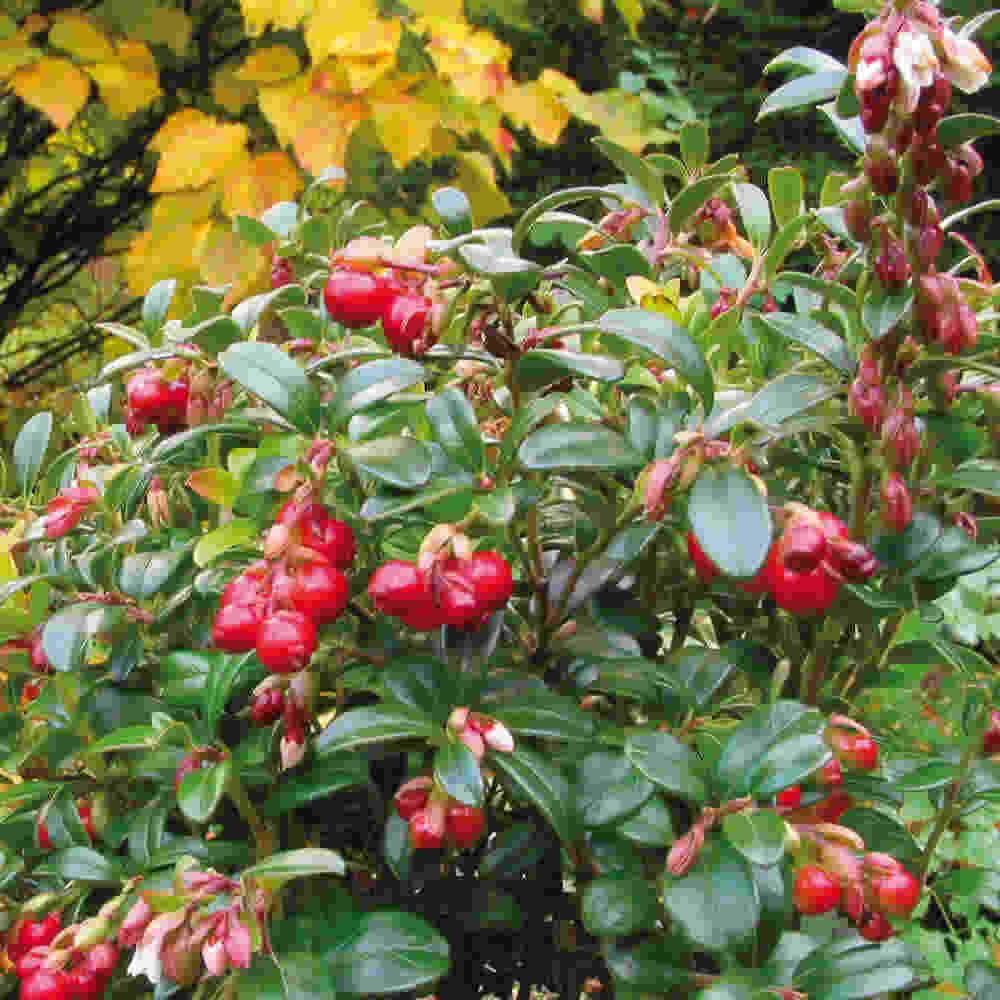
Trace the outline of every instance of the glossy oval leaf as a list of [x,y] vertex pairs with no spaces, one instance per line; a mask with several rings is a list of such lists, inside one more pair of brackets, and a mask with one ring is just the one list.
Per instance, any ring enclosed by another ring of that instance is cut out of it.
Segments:
[[375,439],[345,448],[344,451],[361,473],[387,485],[401,489],[414,490],[424,486],[430,478],[432,466],[432,455],[426,444],[414,437],[390,436]]
[[482,806],[484,786],[479,763],[472,751],[462,743],[455,740],[450,740],[435,753],[433,772],[435,783],[456,800],[469,806]]
[[262,342],[241,342],[232,345],[219,356],[218,361],[224,371],[246,389],[261,399],[304,433],[313,433],[320,428],[320,401],[318,392],[303,369],[284,352],[273,344]]
[[53,414],[47,411],[34,415],[23,425],[14,443],[13,454],[17,482],[22,494],[26,496],[30,495],[39,474],[50,439],[53,423]]
[[572,828],[570,822],[571,796],[570,787],[562,773],[539,753],[522,746],[518,746],[510,753],[488,753],[489,765],[516,796],[525,800],[538,809],[562,841],[569,843],[572,839]]
[[670,732],[634,728],[627,731],[625,747],[625,753],[633,765],[647,778],[674,795],[699,804],[705,803],[708,798],[708,789],[703,762],[690,748],[679,742]]
[[340,751],[351,750],[370,745],[408,739],[429,739],[439,731],[439,727],[424,712],[404,706],[384,703],[352,709],[337,718],[316,738],[315,747],[318,754],[328,754]]
[[606,469],[632,469],[643,464],[643,456],[632,448],[621,434],[602,425],[590,423],[567,423],[542,427],[524,440],[517,454],[526,468],[534,470],[545,470],[561,468]]
[[808,316],[780,312],[762,313],[755,317],[755,322],[766,326],[780,337],[800,344],[822,357],[842,373],[852,374],[856,367],[856,360],[843,339],[834,332]]
[[179,807],[186,818],[196,824],[205,823],[211,818],[221,801],[231,776],[233,766],[231,757],[221,762],[197,769],[186,775],[181,782],[177,794]]
[[621,752],[597,750],[587,754],[579,763],[576,774],[575,793],[576,815],[583,826],[593,828],[609,826],[638,811],[654,792],[654,784]]
[[639,876],[619,875],[609,875],[594,879],[583,890],[580,901],[582,922],[587,932],[598,937],[621,937],[651,928],[658,914],[658,902],[655,891],[649,881]]
[[426,374],[426,368],[414,361],[401,358],[370,361],[349,371],[340,382],[330,407],[331,419],[334,426],[344,425],[351,416],[422,381]]
[[434,436],[444,449],[456,462],[475,474],[480,473],[483,467],[484,449],[482,436],[475,412],[465,395],[458,387],[448,387],[427,402],[426,411]]
[[769,867],[778,863],[784,855],[785,822],[771,809],[749,810],[729,814],[723,819],[722,828],[723,834],[732,846],[754,865]]
[[765,562],[771,543],[772,524],[767,502],[744,470],[724,462],[717,465],[703,467],[691,491],[688,508],[688,513],[694,534],[705,553],[726,575],[739,578],[752,578]]

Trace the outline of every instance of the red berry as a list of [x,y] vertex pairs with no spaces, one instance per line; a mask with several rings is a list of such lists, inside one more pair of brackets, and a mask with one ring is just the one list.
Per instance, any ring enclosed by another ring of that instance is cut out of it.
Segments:
[[49,945],[62,929],[61,912],[51,912],[40,920],[25,919],[20,925],[12,945],[8,946],[8,954],[12,957],[26,954],[35,948]]
[[886,914],[892,916],[907,917],[920,900],[921,886],[915,877],[903,868],[898,871],[893,872],[881,878],[873,880],[872,885],[879,908]]
[[480,623],[484,614],[484,609],[478,600],[473,582],[466,576],[463,560],[450,559],[435,575],[432,586],[440,618],[443,623],[459,628],[463,628]]
[[39,627],[32,632],[29,638],[30,658],[32,668],[38,673],[47,674],[53,673],[53,668],[43,648],[42,635],[42,629]]
[[482,808],[461,804],[455,804],[448,807],[446,814],[446,832],[451,841],[458,847],[472,847],[481,839],[485,829],[485,815]]
[[485,613],[493,612],[505,606],[512,595],[514,586],[512,571],[506,560],[498,553],[492,551],[474,552],[463,564],[463,571],[474,587],[477,602]]
[[81,799],[77,803],[77,809],[81,822],[91,841],[95,839],[96,835],[93,820],[91,806],[86,800]]
[[779,557],[786,568],[794,573],[807,574],[815,570],[826,554],[827,548],[827,537],[822,525],[808,518],[794,517],[788,521],[778,542]]
[[694,566],[697,577],[701,584],[707,586],[719,573],[719,569],[703,550],[693,532],[688,530],[687,537],[687,549],[690,560]]
[[353,532],[348,523],[334,518],[325,506],[317,502],[309,502],[303,505],[290,500],[279,510],[275,523],[287,525],[297,532],[297,538],[301,544],[320,553],[330,560],[336,568],[343,570],[350,568],[356,553],[356,544]]
[[291,591],[291,602],[295,609],[310,617],[319,624],[331,622],[337,619],[346,606],[350,598],[350,589],[346,579],[341,571],[327,564],[318,562],[310,562],[301,566],[296,570]]
[[307,664],[317,646],[316,626],[311,619],[300,611],[277,611],[263,621],[257,636],[256,650],[258,658],[270,670],[281,673],[295,673]]
[[829,787],[838,786],[843,782],[841,767],[839,760],[835,757],[821,767],[816,775],[816,780],[818,784]]
[[30,977],[22,981],[20,995],[20,1000],[73,1000],[74,994],[70,975],[66,971],[55,969],[51,970],[39,969]]
[[210,766],[224,759],[224,753],[216,748],[208,747],[200,747],[195,749],[181,760],[175,771],[175,792],[178,792],[183,779],[189,774],[199,769]]
[[163,409],[170,403],[167,385],[157,369],[142,369],[131,376],[126,385],[126,397],[128,407],[134,417],[146,421],[155,420]]
[[440,810],[426,806],[412,815],[409,821],[409,828],[411,844],[414,849],[437,848],[442,845],[444,836],[444,819]]
[[217,612],[213,622],[212,639],[215,646],[230,653],[247,652],[255,648],[262,623],[264,619],[263,607],[249,604],[223,604]]
[[392,295],[391,287],[382,279],[368,272],[348,270],[336,270],[331,273],[324,290],[324,301],[327,311],[332,319],[351,329],[358,329],[372,325],[381,317]]
[[44,682],[40,679],[35,680],[28,680],[22,687],[20,702],[22,709],[33,702],[40,695]]
[[87,967],[93,970],[101,977],[105,979],[111,975],[118,962],[119,956],[119,949],[112,941],[105,941],[91,948],[84,959]]
[[801,788],[797,785],[786,788],[777,794],[776,799],[777,805],[787,808],[793,809],[798,807],[801,803]]
[[252,721],[258,725],[268,725],[276,721],[283,713],[285,702],[284,694],[280,689],[271,688],[257,694],[251,703],[249,715]]
[[247,568],[227,583],[221,595],[220,605],[236,604],[263,605],[271,593],[272,585],[272,570],[270,564],[264,560],[260,560]]
[[39,818],[37,825],[37,838],[38,846],[43,850],[52,850],[54,845],[44,820]]
[[271,289],[275,290],[295,281],[295,277],[290,260],[287,258],[275,255],[272,260],[271,277]]
[[887,919],[879,912],[870,912],[862,915],[862,919],[858,926],[859,933],[868,940],[874,942],[879,942],[893,935],[893,930]]
[[840,884],[827,872],[815,865],[806,865],[798,871],[794,887],[794,898],[797,909],[804,914],[813,915],[824,913],[836,907],[840,900]]
[[40,969],[48,957],[50,950],[47,945],[35,947],[23,954],[15,953],[12,947],[8,947],[8,957],[15,962],[15,971],[18,978],[25,980],[29,978]]
[[862,771],[871,771],[877,769],[879,753],[877,742],[873,739],[857,733],[838,733],[834,738],[834,750],[840,762],[855,770]]
[[103,992],[106,979],[95,970],[84,965],[80,965],[69,974],[71,995],[74,1000],[96,1000]]
[[1000,752],[1000,711],[992,709],[990,717],[990,722],[983,739],[983,754],[988,755]]
[[440,614],[434,601],[427,575],[414,564],[400,560],[391,560],[378,568],[369,581],[368,594],[376,609],[385,614],[400,618],[416,630],[426,630],[436,627],[442,623]]
[[387,340],[394,350],[406,356],[414,356],[423,352],[429,344],[426,334],[432,306],[431,300],[421,294],[403,294],[397,296],[389,303],[382,316],[384,332]]
[[853,807],[854,803],[853,797],[843,790],[835,789],[823,799],[816,803],[813,808],[819,821],[823,822],[836,823],[844,813]]
[[821,565],[806,573],[797,573],[784,565],[779,552],[779,546],[774,545],[765,568],[765,575],[778,606],[797,616],[813,615],[827,610],[835,600],[839,591],[839,582],[829,575]]
[[400,787],[394,797],[394,802],[398,815],[408,822],[413,816],[427,805],[431,784],[430,779],[415,779]]

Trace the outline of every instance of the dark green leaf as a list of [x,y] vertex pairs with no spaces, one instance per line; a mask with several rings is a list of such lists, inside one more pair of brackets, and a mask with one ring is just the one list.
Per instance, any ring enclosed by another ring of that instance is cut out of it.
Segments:
[[363,759],[355,755],[337,754],[319,760],[304,773],[283,776],[275,792],[261,806],[260,811],[265,817],[277,816],[293,810],[303,805],[325,799],[345,789],[366,784],[369,780],[367,768]]
[[570,802],[570,789],[568,783],[560,771],[540,754],[521,746],[516,746],[512,753],[492,753],[488,755],[490,766],[513,793],[526,800],[537,808],[548,821],[560,839],[568,843],[573,839],[569,820]]
[[696,212],[712,197],[733,180],[732,174],[726,172],[704,176],[683,188],[674,198],[670,205],[669,216],[670,230],[674,233],[682,232]]
[[815,376],[791,374],[785,374],[774,379],[747,401],[713,415],[705,429],[706,434],[717,436],[745,422],[774,427],[834,396],[840,391],[840,387]]
[[914,575],[924,581],[944,580],[959,576],[976,572],[994,563],[1000,556],[1000,549],[993,547],[986,547],[972,541],[966,533],[956,526],[952,525],[944,528],[937,542],[928,554],[920,562],[914,570]]
[[176,279],[164,279],[154,284],[145,295],[142,306],[142,319],[144,329],[147,335],[152,335],[158,332],[163,324],[171,303],[177,284]]
[[534,823],[520,822],[500,831],[490,842],[479,863],[479,872],[482,877],[500,880],[517,879],[523,873],[535,867],[544,855],[550,843],[539,828]]
[[421,711],[398,704],[386,703],[352,709],[335,719],[316,739],[315,746],[317,753],[325,754],[393,741],[409,739],[429,739],[439,732],[439,728],[431,718]]
[[616,996],[625,989],[639,993],[668,994],[673,992],[672,987],[690,985],[693,981],[692,960],[689,947],[677,936],[660,934],[646,939],[639,943],[621,947],[613,947],[606,954],[606,963],[616,982]]
[[92,848],[81,846],[73,846],[56,852],[45,860],[42,865],[35,870],[38,875],[53,874],[62,878],[92,884],[114,886],[123,881],[123,873],[119,861],[107,858]]
[[400,489],[413,490],[425,485],[430,478],[432,465],[431,450],[421,441],[413,437],[389,436],[375,439],[345,448],[344,452],[361,473],[387,485]]
[[277,235],[274,231],[255,218],[243,215],[237,215],[233,221],[233,227],[235,231],[243,240],[256,246],[264,246],[275,243]]
[[685,646],[670,655],[661,671],[662,675],[670,678],[696,707],[700,708],[707,704],[724,683],[734,668],[734,661],[727,656],[724,650],[695,646]]
[[1000,119],[989,115],[973,113],[949,115],[938,122],[937,132],[938,140],[943,147],[950,147],[959,145],[965,142],[1000,132]]
[[647,161],[615,143],[603,137],[598,137],[592,140],[595,146],[616,166],[640,188],[653,205],[658,206],[664,204],[665,194],[662,177]]
[[343,876],[347,870],[342,856],[336,851],[319,848],[303,848],[274,854],[265,860],[243,871],[242,878],[252,878],[260,882],[276,886],[295,878],[319,875],[334,875]]
[[683,378],[687,380],[702,398],[706,413],[711,411],[714,393],[714,380],[702,352],[683,328],[663,314],[639,308],[626,308],[606,311],[598,321],[601,330],[607,335],[621,338],[665,361]]
[[578,763],[576,777],[576,815],[583,826],[593,828],[609,826],[638,811],[654,792],[654,785],[622,752],[591,751]]
[[214,733],[215,725],[225,709],[225,705],[243,674],[254,660],[254,654],[249,652],[244,654],[225,654],[213,658],[202,693],[203,716],[209,732]]
[[959,490],[970,490],[987,496],[1000,498],[1000,462],[992,459],[974,459],[963,463],[949,475],[937,481],[938,485],[947,488]]
[[177,794],[179,807],[186,818],[197,824],[205,823],[211,818],[221,801],[232,773],[232,760],[228,758],[220,762],[196,769],[185,776],[181,782]]
[[771,215],[767,198],[762,190],[755,185],[747,183],[733,183],[731,190],[747,235],[752,245],[760,251],[767,247],[771,231]]
[[546,470],[560,468],[608,469],[631,469],[643,464],[643,457],[629,445],[621,434],[597,424],[583,423],[567,423],[545,426],[532,433],[522,444],[518,452],[521,462],[528,468],[534,470]]
[[698,804],[706,803],[708,796],[704,765],[697,755],[668,732],[648,729],[631,728],[627,731],[625,753],[634,766],[649,779],[673,794]]
[[925,512],[917,512],[905,530],[900,533],[888,533],[874,538],[871,546],[878,559],[891,571],[898,571],[917,562],[930,552],[937,543],[942,533],[942,523],[934,516]]
[[983,960],[974,960],[967,965],[965,971],[965,983],[972,996],[972,1000],[995,1000],[1000,994],[1000,968]]
[[472,751],[462,743],[455,740],[450,740],[435,753],[433,772],[435,783],[447,792],[450,797],[470,806],[482,806],[484,787],[479,763]]
[[696,947],[712,952],[730,952],[748,941],[756,928],[760,914],[760,905],[748,863],[724,838],[710,837],[705,843],[693,868],[685,876],[677,877],[664,873],[662,886],[664,906],[676,925]]
[[484,451],[481,433],[475,412],[465,395],[459,388],[453,386],[445,389],[426,403],[426,411],[434,436],[449,455],[459,464],[474,474],[482,472]]
[[320,426],[320,397],[303,369],[284,352],[273,344],[261,342],[241,342],[232,345],[218,357],[218,361],[225,372],[240,384],[272,407],[303,433],[313,434]]
[[[888,814],[869,808],[859,806],[851,808],[838,822],[857,832],[865,842],[867,850],[891,854],[907,866],[914,866],[919,863],[921,852],[912,835],[904,825]],[[938,882],[935,880],[935,891],[938,891]]]
[[125,557],[119,575],[119,586],[125,594],[140,600],[154,596],[170,584],[189,558],[190,549],[186,548],[165,551],[136,553]]
[[596,878],[587,885],[581,894],[581,919],[585,929],[596,937],[622,937],[651,927],[657,917],[658,905],[655,891],[648,881],[640,876],[609,875]]
[[381,677],[385,688],[397,702],[424,713],[430,718],[437,719],[443,726],[448,715],[459,699],[455,673],[441,661],[430,657],[409,656],[394,658],[386,665]]
[[538,739],[585,743],[593,739],[595,731],[594,721],[590,714],[582,710],[574,699],[549,692],[540,692],[505,699],[490,709],[490,713],[516,734]]
[[591,354],[558,349],[533,349],[522,355],[517,362],[516,376],[522,389],[527,392],[534,392],[554,382],[570,376],[609,382],[619,381],[624,375],[624,365],[619,361]]
[[801,962],[794,974],[795,987],[810,995],[811,1000],[856,1000],[903,989],[917,978],[917,970],[909,949],[905,942],[898,938],[893,938],[876,945],[866,943],[857,935],[845,938],[837,938],[812,952]]
[[728,463],[704,466],[690,493],[688,512],[694,534],[705,553],[726,575],[741,578],[752,578],[763,565],[770,548],[772,528],[771,518],[766,501],[745,471]]
[[879,340],[890,332],[900,321],[912,304],[913,298],[912,291],[905,289],[899,292],[886,292],[879,283],[872,282],[862,305],[862,319],[874,340]]
[[629,817],[616,827],[616,833],[627,841],[645,847],[663,847],[673,842],[675,834],[669,810],[658,796],[654,795],[650,797],[638,812]]
[[830,100],[836,97],[842,86],[847,73],[846,69],[825,70],[796,78],[782,85],[768,95],[757,116],[757,120],[774,113]]
[[785,823],[772,809],[746,810],[728,815],[723,819],[722,831],[729,843],[754,865],[769,867],[780,861],[784,854]]
[[753,318],[755,323],[765,325],[781,337],[801,344],[818,354],[840,371],[846,374],[852,373],[856,366],[856,361],[842,338],[818,322],[807,316],[781,312],[763,313]]
[[394,395],[425,379],[426,369],[415,361],[401,358],[371,361],[349,371],[340,382],[330,407],[332,424],[337,427],[346,423],[350,416]]

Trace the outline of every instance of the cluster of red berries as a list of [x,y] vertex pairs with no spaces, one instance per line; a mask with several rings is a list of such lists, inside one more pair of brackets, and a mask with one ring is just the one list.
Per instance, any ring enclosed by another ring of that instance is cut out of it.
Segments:
[[230,652],[244,652],[255,648],[260,661],[275,673],[295,673],[307,664],[317,646],[317,625],[334,621],[346,607],[351,593],[343,571],[351,567],[356,551],[354,535],[348,523],[333,518],[326,506],[315,501],[289,501],[278,511],[275,527],[280,549],[290,554],[290,559],[257,561],[229,582],[224,590],[211,632],[216,646]]
[[430,298],[393,278],[374,272],[349,268],[337,268],[332,272],[324,289],[324,302],[328,313],[332,319],[351,329],[360,329],[381,321],[385,337],[394,350],[403,355],[413,357],[423,354],[437,340],[431,321],[433,304]]
[[44,676],[53,673],[53,668],[44,650],[42,643],[42,626],[38,626],[28,634],[7,641],[0,645],[0,655],[27,653],[30,668],[36,673],[43,676],[28,678],[21,689],[20,701],[21,709],[25,708],[37,698],[41,692],[44,681]]
[[[754,578],[739,584],[743,589],[754,594],[770,593],[781,608],[801,617],[826,611],[835,600],[843,580],[868,580],[878,568],[877,560],[866,546],[850,540],[847,525],[829,512],[819,512],[798,504],[788,504],[782,534],[772,545],[764,565]],[[687,537],[688,552],[701,584],[709,584],[720,572],[701,547],[693,533],[689,531]]]
[[400,787],[394,797],[395,808],[400,817],[408,823],[411,843],[414,849],[437,848],[447,845],[461,849],[474,846],[481,840],[485,830],[485,814],[482,808],[461,803],[452,798],[435,786],[431,777],[423,776],[411,780]]
[[161,434],[170,434],[185,427],[190,387],[186,376],[168,380],[155,366],[136,371],[128,380],[126,386],[126,429],[133,436],[143,433],[149,424],[154,424]]
[[[96,1000],[103,995],[119,957],[118,947],[110,941],[103,941],[84,951],[71,948],[60,958],[50,946],[62,932],[61,918],[59,913],[51,913],[41,920],[24,920],[16,924],[8,936],[7,954],[21,983],[20,1000]],[[73,964],[71,969],[66,967],[67,961]],[[54,958],[56,963],[48,965]]]
[[479,626],[492,613],[505,606],[513,592],[513,577],[509,564],[496,552],[474,552],[467,558],[450,557],[435,563],[426,571],[416,564],[401,560],[392,560],[377,568],[369,583],[367,592],[375,607],[383,613],[399,619],[415,631],[428,631],[445,624],[460,628]]
[[805,864],[797,872],[793,893],[796,907],[802,914],[817,915],[837,908],[854,923],[861,935],[871,941],[882,941],[894,933],[888,917],[907,918],[918,903],[921,893],[920,882],[896,859],[884,853],[868,853],[862,859],[859,868],[860,877],[843,884],[838,876],[815,864]]

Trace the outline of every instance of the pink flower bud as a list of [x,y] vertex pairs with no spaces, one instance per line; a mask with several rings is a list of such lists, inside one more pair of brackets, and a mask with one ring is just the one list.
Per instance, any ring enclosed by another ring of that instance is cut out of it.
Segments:
[[659,521],[664,517],[672,499],[672,490],[678,478],[681,468],[682,451],[677,451],[668,459],[658,459],[648,466],[644,474],[645,484],[643,500],[647,518],[652,521]]
[[886,402],[881,386],[863,381],[859,375],[851,384],[848,391],[848,403],[850,413],[862,422],[871,433],[878,433],[884,418]]
[[509,730],[502,723],[494,721],[492,725],[483,733],[483,737],[487,746],[494,751],[508,753],[513,751],[515,746],[513,737]]
[[912,520],[913,514],[913,506],[911,497],[906,483],[898,473],[892,473],[884,481],[881,489],[882,519],[888,529],[899,534],[906,529]]
[[696,821],[686,834],[675,841],[668,855],[666,867],[668,872],[675,876],[682,876],[688,873],[696,862],[705,840],[705,830],[701,822]]
[[898,405],[887,416],[882,429],[882,441],[887,455],[895,468],[905,469],[910,467],[920,450],[920,436],[912,415]]
[[896,291],[902,288],[909,278],[910,274],[910,265],[904,249],[901,243],[893,237],[887,235],[884,240],[882,249],[875,261],[875,271],[883,287],[888,291]]
[[936,225],[930,225],[922,228],[919,233],[917,240],[917,252],[918,266],[922,272],[933,272],[944,244],[945,235],[942,229]]
[[466,728],[459,734],[459,739],[473,754],[477,760],[481,760],[485,753],[485,743],[481,734],[472,729]]
[[456,707],[450,714],[446,724],[448,728],[458,733],[464,729],[469,719],[470,711],[468,707]]

